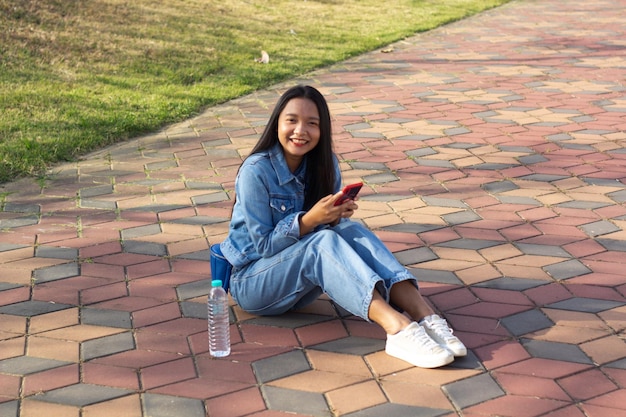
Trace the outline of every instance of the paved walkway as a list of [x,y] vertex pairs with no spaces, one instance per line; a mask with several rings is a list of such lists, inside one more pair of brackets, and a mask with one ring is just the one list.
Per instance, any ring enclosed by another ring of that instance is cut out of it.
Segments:
[[[279,86],[206,110],[201,116],[158,133],[105,150],[75,164],[61,166],[45,181],[22,180],[0,187],[0,411],[1,417],[176,417],[399,416],[626,417],[626,85],[626,1],[523,0],[394,44],[392,50],[376,51]],[[307,310],[274,318],[254,317],[232,305],[233,355],[220,361],[208,356],[205,303],[209,280],[208,246],[226,237],[235,172],[255,141],[281,91],[295,82],[312,83],[327,96],[335,119],[336,141],[346,181],[365,180],[358,218],[377,233],[402,262],[415,272],[428,299],[451,322],[470,350],[468,357],[436,371],[414,368],[383,354],[384,335],[376,326],[350,316],[323,297]]]

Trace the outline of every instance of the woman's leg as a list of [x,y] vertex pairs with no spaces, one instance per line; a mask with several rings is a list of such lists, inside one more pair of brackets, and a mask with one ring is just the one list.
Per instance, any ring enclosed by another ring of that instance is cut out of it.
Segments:
[[231,293],[236,302],[244,309],[254,314],[265,315],[281,314],[297,306],[303,306],[302,300],[312,301],[323,292],[327,293],[332,300],[351,313],[368,320],[368,313],[375,287],[387,298],[387,289],[382,280],[339,235],[331,230],[322,230],[306,236],[296,243],[270,258],[263,258],[244,268],[233,273],[230,284]]
[[422,296],[418,289],[409,281],[402,281],[393,286],[390,292],[390,300],[409,315],[412,319],[420,323],[424,328],[427,334],[440,345],[446,349],[455,356],[465,356],[467,353],[467,349],[457,337],[453,335],[453,331],[449,326],[446,321],[435,313]]
[[379,292],[375,290],[369,307],[368,314],[370,320],[380,325],[384,329],[386,333],[391,335],[396,334],[411,324],[411,320],[406,316],[395,309],[381,296]]
[[[445,320],[438,316],[422,296],[417,286],[417,282],[384,245],[372,232],[356,222],[344,221],[333,228],[359,255],[362,259],[384,279],[386,286],[389,290],[389,303],[407,314],[416,322],[420,322],[430,337],[457,357],[466,355],[466,348],[459,339],[455,336]],[[390,331],[394,326],[387,327],[391,317],[386,308],[377,309],[371,319],[384,327],[388,334],[395,334]],[[384,314],[381,318],[379,312]]]
[[414,320],[419,322],[421,320],[425,317],[434,314],[433,310],[423,297],[412,281],[402,281],[393,286],[390,291],[390,302],[405,312]]
[[[407,270],[404,265],[400,264],[396,258],[376,235],[358,222],[344,220],[332,228],[333,231],[342,237],[345,241],[372,270],[385,281],[385,285],[387,289],[392,288],[393,285],[404,280],[409,280],[416,283],[416,279]],[[386,298],[388,301],[388,294],[386,294]]]

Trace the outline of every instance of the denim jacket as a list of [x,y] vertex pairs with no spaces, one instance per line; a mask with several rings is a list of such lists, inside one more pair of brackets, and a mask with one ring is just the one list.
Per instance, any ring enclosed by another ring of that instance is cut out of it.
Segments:
[[[220,246],[225,257],[237,269],[263,257],[271,257],[298,241],[300,237],[299,217],[303,212],[305,189],[304,179],[307,161],[306,156],[296,173],[290,172],[284,157],[281,145],[277,142],[270,150],[254,154],[247,157],[239,170],[235,183],[236,200],[233,210],[228,237]],[[338,162],[335,158],[335,178],[334,193],[340,191],[341,179]]]

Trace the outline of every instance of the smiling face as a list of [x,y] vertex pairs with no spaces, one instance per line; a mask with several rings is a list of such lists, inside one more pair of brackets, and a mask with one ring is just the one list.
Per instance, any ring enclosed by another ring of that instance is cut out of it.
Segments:
[[316,105],[312,100],[305,98],[294,98],[289,101],[280,114],[278,121],[278,138],[282,146],[284,155],[290,170],[294,172],[298,167],[307,153],[316,147],[320,139],[320,116]]

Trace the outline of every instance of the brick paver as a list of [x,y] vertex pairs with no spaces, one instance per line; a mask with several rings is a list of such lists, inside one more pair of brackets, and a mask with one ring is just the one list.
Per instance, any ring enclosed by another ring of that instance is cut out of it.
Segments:
[[[626,1],[519,0],[288,82],[209,109],[194,119],[95,153],[78,162],[55,167],[45,181],[24,179],[0,186],[0,417],[64,416],[192,417],[377,416],[626,416],[626,276],[624,272],[626,240]],[[226,237],[237,169],[257,139],[279,94],[294,83],[310,83],[326,94],[333,115],[336,146],[346,182],[365,181],[357,218],[373,230],[419,279],[425,296],[452,324],[469,349],[469,355],[440,370],[417,369],[384,354],[384,333],[376,326],[350,316],[324,297],[303,311],[270,318],[253,316],[232,305],[232,356],[217,360],[208,355],[205,305],[210,275],[208,247]]]

